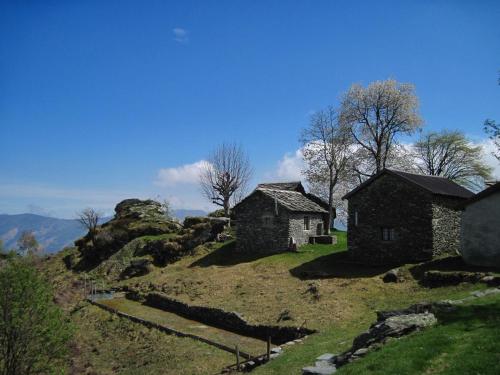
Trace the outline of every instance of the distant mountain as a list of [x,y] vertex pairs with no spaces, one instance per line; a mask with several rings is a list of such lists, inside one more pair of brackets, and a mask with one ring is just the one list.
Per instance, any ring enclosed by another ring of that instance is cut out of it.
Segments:
[[[0,238],[3,242],[6,249],[13,249],[17,248],[17,241],[23,231],[33,231],[36,238],[43,248],[45,253],[53,253],[62,250],[64,247],[72,245],[75,240],[83,236],[87,232],[77,220],[73,219],[64,219],[49,217],[33,214],[20,214],[14,215],[0,214]],[[173,211],[173,215],[181,221],[188,216],[206,216],[207,212],[200,210],[177,209]],[[107,222],[110,218],[102,218],[102,222]]]
[[202,210],[179,209],[178,209],[172,210],[174,215],[178,220],[183,221],[185,217],[192,216],[206,216],[208,213]]
[[23,231],[33,231],[36,238],[46,253],[51,253],[56,252],[67,246],[72,244],[74,240],[84,235],[86,231],[78,221],[69,219],[62,219],[42,216],[34,214],[24,214],[12,215],[0,214],[0,239],[2,239],[6,249],[13,249],[17,248],[17,241]]

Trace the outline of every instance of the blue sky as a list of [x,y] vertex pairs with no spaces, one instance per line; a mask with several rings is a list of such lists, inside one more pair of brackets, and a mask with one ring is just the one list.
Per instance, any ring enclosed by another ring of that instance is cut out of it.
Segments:
[[353,83],[366,83],[391,77],[403,82],[414,82],[421,104],[420,111],[427,129],[461,129],[480,143],[485,138],[480,127],[486,117],[500,120],[500,87],[497,82],[500,65],[500,1],[196,1],[2,1],[0,7],[0,213],[41,212],[71,218],[79,208],[94,206],[109,213],[118,201],[127,197],[168,197],[176,207],[210,209],[196,186],[196,168],[218,142],[240,142],[248,152],[255,169],[255,181],[296,178],[300,165],[297,155],[298,137],[311,112],[338,101],[339,95]]

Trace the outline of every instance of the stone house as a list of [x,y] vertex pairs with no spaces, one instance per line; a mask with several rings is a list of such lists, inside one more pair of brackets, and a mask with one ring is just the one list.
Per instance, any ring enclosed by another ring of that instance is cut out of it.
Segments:
[[460,244],[461,206],[473,193],[448,179],[434,176],[427,176],[386,169],[367,180],[342,198],[348,200],[348,232],[347,236],[348,250],[352,259],[365,264],[397,264],[427,260],[438,254],[458,252]]
[[259,184],[255,190],[233,208],[236,225],[237,249],[241,251],[260,252],[272,253],[285,251],[294,246],[299,246],[308,242],[311,236],[320,236],[324,234],[328,215],[328,207],[320,198],[305,192],[304,188],[300,182],[288,182],[286,183],[277,183]]
[[464,204],[463,208],[461,228],[461,244],[460,249],[464,261],[472,265],[500,267],[500,181],[474,196]]

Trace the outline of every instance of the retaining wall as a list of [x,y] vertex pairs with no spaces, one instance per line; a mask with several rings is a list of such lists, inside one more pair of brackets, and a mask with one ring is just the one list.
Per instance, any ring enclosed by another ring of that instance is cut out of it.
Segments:
[[186,318],[197,321],[243,335],[260,339],[265,341],[270,336],[273,344],[279,345],[305,336],[317,332],[303,327],[253,325],[245,321],[244,318],[235,312],[228,312],[217,308],[198,306],[192,306],[157,292],[153,292],[146,295],[144,304],[153,307],[177,314]]
[[[130,320],[134,322],[142,324],[150,328],[154,328],[166,333],[175,335],[179,337],[186,337],[197,340],[216,347],[223,350],[236,354],[235,348],[230,347],[208,339],[192,334],[185,333],[144,319],[131,315],[122,312],[109,306],[100,303],[92,300],[88,299],[88,302],[101,308],[107,311],[115,314],[119,316]],[[239,350],[239,355],[247,359],[253,358],[250,354],[240,351]]]

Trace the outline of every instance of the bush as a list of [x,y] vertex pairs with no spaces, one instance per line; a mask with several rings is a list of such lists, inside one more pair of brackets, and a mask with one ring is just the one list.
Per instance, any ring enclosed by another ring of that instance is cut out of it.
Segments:
[[67,345],[72,333],[72,327],[65,319],[61,310],[53,301],[53,296],[47,283],[41,279],[33,265],[27,259],[13,258],[0,270],[0,374],[35,374],[63,372],[68,351]]
[[225,214],[224,209],[218,209],[208,214],[209,217],[213,217],[217,218],[221,217],[225,217]]
[[193,227],[195,225],[203,223],[207,223],[209,220],[208,218],[202,217],[186,217],[184,220],[183,225],[185,229]]

